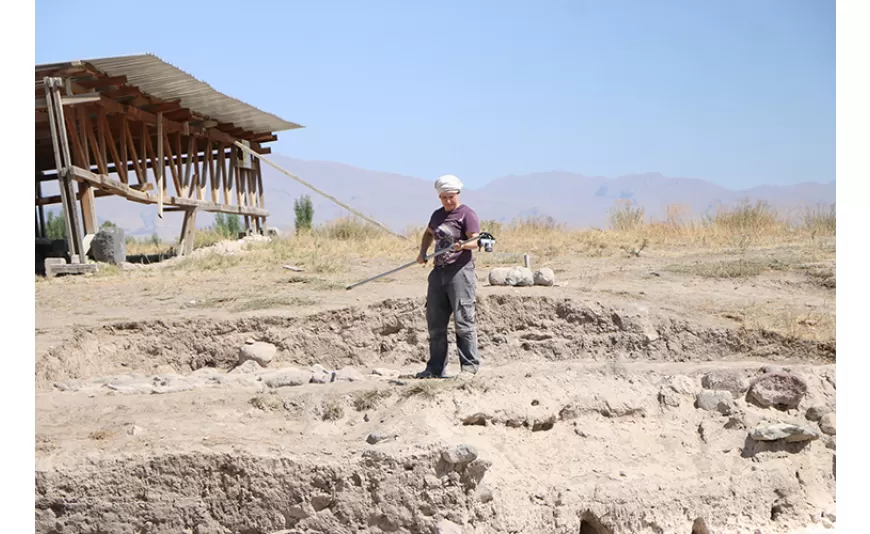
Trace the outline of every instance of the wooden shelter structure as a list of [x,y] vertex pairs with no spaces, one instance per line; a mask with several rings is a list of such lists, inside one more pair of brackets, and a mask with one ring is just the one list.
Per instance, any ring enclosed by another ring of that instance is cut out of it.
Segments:
[[[36,177],[37,237],[46,237],[44,205],[62,203],[66,227],[68,262],[85,263],[84,237],[98,232],[95,197],[115,195],[136,203],[155,204],[160,218],[165,211],[184,211],[179,251],[183,255],[191,252],[197,210],[242,215],[247,232],[264,233],[266,211],[260,160],[249,153],[269,154],[271,149],[262,145],[278,140],[276,133],[301,127],[224,94],[152,54],[148,54],[35,65],[36,110]],[[42,183],[57,179],[61,195],[42,196]]]

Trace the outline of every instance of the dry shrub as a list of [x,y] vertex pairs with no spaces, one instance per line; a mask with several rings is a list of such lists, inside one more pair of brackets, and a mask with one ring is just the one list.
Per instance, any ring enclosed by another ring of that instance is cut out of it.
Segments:
[[617,206],[611,210],[610,221],[611,229],[620,232],[629,232],[634,231],[641,227],[644,223],[645,209],[641,207],[632,207],[631,201],[625,200],[617,201]]

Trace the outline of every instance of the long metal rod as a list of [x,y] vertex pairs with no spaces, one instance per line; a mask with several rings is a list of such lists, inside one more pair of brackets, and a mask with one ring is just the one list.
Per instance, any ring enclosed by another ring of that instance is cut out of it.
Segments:
[[[369,282],[389,275],[414,265],[418,263],[415,259],[414,261],[408,263],[391,270],[361,281],[347,286],[346,289],[349,290],[353,288]],[[452,250],[455,245],[455,242],[454,244],[436,251],[429,255],[425,256],[425,259],[428,260]],[[473,238],[458,242],[462,245],[481,239],[483,233]]]
[[367,221],[375,225],[393,235],[402,239],[408,239],[408,238],[391,230],[380,222],[376,221],[345,204],[328,194],[320,190],[266,158],[239,142],[235,141],[235,146],[265,162],[279,171],[335,203]]

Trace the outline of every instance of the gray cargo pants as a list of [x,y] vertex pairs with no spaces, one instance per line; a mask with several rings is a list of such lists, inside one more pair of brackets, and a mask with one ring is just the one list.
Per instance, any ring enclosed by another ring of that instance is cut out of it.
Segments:
[[448,346],[447,332],[451,313],[454,318],[455,334],[461,369],[475,374],[479,367],[477,336],[475,317],[476,278],[473,262],[459,268],[450,265],[432,269],[428,279],[427,302],[426,310],[429,338],[430,357],[425,369],[436,376],[443,376],[447,366]]

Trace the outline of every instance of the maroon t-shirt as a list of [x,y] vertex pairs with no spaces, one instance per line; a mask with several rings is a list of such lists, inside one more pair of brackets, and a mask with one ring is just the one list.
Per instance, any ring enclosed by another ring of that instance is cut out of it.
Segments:
[[[431,217],[428,226],[433,231],[436,251],[451,246],[457,241],[469,239],[470,234],[480,233],[480,222],[476,213],[466,205],[462,204],[449,213],[442,207],[434,212]],[[460,268],[473,260],[473,254],[471,250],[465,250],[458,252],[452,250],[435,258],[435,266],[454,265]]]

